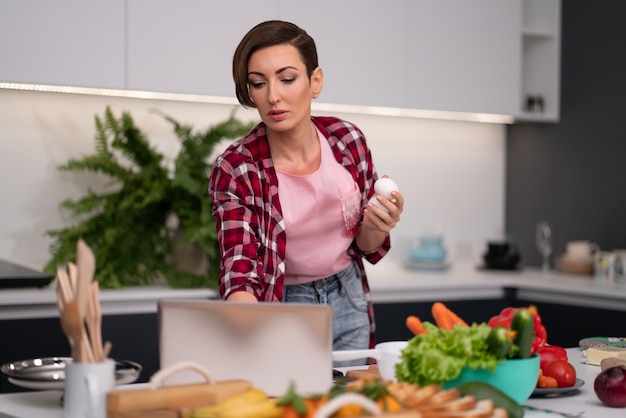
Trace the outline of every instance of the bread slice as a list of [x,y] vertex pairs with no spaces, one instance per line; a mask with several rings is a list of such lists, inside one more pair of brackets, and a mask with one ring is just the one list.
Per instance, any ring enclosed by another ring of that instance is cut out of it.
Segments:
[[442,390],[427,398],[419,405],[424,405],[424,407],[441,405],[450,401],[458,399],[460,395],[459,389],[450,389],[448,390]]
[[[429,402],[424,405],[420,405],[417,409],[422,413],[427,415],[434,414],[436,417],[440,412],[453,411],[467,411],[476,407],[477,402],[474,397],[470,395],[468,395],[461,397],[456,397],[453,399],[449,399],[443,402]],[[436,397],[436,395],[430,398]]]
[[495,408],[493,413],[490,418],[509,418],[509,415],[506,409],[502,408]]
[[402,401],[406,407],[410,409],[419,409],[419,406],[427,402],[429,398],[442,391],[441,386],[437,385],[430,385],[419,388],[411,393],[403,399],[400,399],[401,403]]
[[424,418],[491,418],[494,412],[494,405],[492,399],[485,399],[476,402],[474,407],[470,409],[464,410],[423,411],[421,409],[420,412]]
[[359,369],[355,370],[349,370],[345,373],[345,377],[350,380],[380,380],[382,379],[378,371],[372,371],[368,369]]
[[419,385],[406,382],[387,382],[387,389],[389,393],[402,403],[404,403],[408,396],[419,389],[420,387]]

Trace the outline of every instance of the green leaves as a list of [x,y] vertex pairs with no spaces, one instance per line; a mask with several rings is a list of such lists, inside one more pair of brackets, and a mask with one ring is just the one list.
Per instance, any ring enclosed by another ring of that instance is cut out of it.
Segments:
[[[76,241],[82,237],[95,253],[97,262],[95,278],[103,288],[111,288],[147,284],[162,278],[175,287],[216,287],[219,268],[219,255],[214,219],[207,190],[211,165],[209,159],[217,144],[223,140],[241,137],[252,128],[253,123],[243,124],[232,115],[226,120],[199,133],[168,116],[160,113],[173,127],[173,131],[182,146],[174,161],[174,169],[169,169],[163,156],[136,125],[128,112],[124,112],[117,118],[108,106],[102,117],[96,116],[95,153],[71,160],[58,168],[63,171],[80,173],[85,172],[97,174],[105,180],[100,190],[86,190],[85,196],[77,200],[67,199],[60,203],[61,208],[68,210],[75,223],[67,228],[46,232],[54,240],[49,249],[52,257],[44,269],[54,275],[57,266],[75,260]],[[193,273],[186,271],[172,261],[177,245],[196,245],[210,258],[207,272]],[[183,230],[182,240],[177,244],[173,241],[177,226]]]
[[408,346],[402,351],[401,360],[396,366],[396,376],[398,380],[418,384],[424,386],[430,384],[441,384],[446,381],[456,378],[464,367],[469,367],[473,369],[483,368],[494,370],[498,362],[503,360],[490,351],[486,340],[492,328],[486,324],[473,324],[468,327],[455,326],[454,330],[446,331],[425,320],[424,325],[429,333],[417,335],[410,340]]

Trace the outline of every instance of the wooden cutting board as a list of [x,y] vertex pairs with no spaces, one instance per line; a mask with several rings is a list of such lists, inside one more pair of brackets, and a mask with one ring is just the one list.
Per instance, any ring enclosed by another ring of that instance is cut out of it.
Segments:
[[107,418],[142,418],[148,416],[152,418],[177,418],[179,408],[191,408],[215,405],[227,398],[245,392],[253,387],[252,382],[247,380],[234,379],[219,381],[212,383],[205,383],[169,386],[154,388],[128,389],[118,389],[107,393]]

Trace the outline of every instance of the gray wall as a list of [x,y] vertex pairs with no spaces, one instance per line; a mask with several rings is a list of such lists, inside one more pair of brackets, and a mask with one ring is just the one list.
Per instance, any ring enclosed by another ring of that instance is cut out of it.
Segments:
[[626,2],[619,0],[567,0],[562,2],[561,115],[559,124],[516,124],[509,127],[507,132],[505,217],[506,229],[511,239],[518,243],[526,266],[540,266],[540,257],[533,242],[536,221],[545,220],[552,222],[555,246],[553,259],[564,252],[566,242],[579,239],[592,240],[605,250],[626,249],[626,24]]

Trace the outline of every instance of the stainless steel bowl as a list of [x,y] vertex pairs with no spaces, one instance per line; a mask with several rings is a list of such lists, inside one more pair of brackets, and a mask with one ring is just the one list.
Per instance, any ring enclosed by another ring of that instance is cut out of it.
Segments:
[[[4,364],[0,367],[0,371],[8,377],[9,382],[17,386],[29,389],[42,390],[63,389],[65,377],[65,365],[73,360],[68,357],[49,357],[45,358],[37,358],[17,361]],[[115,359],[116,367],[116,384],[121,385],[135,382],[138,378],[142,369],[141,365],[133,361]]]

